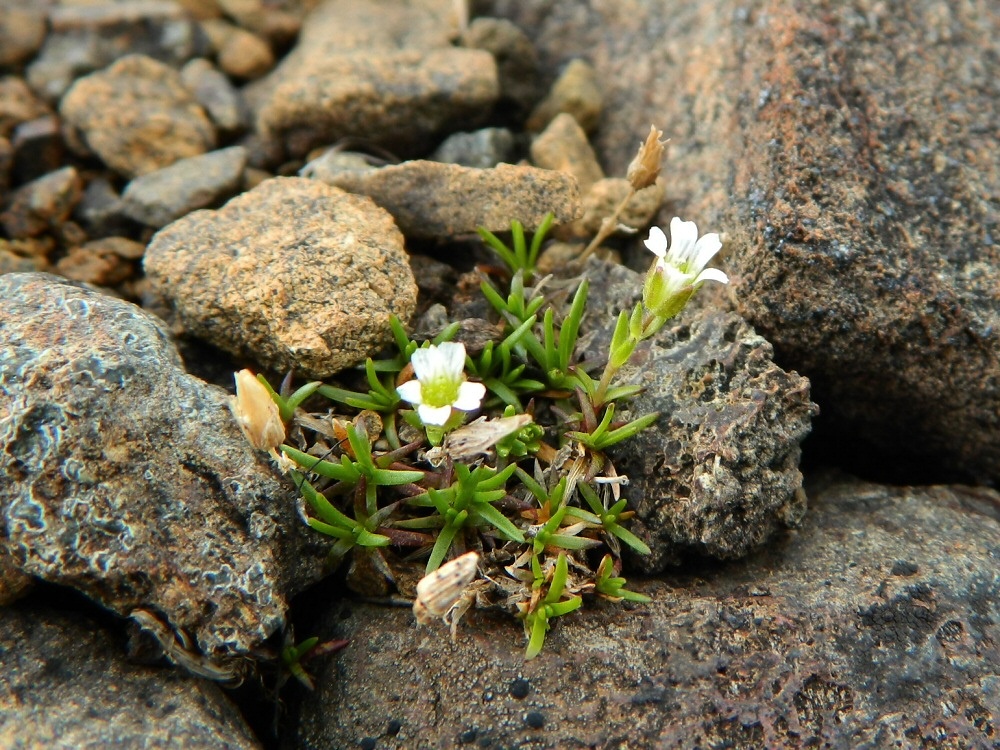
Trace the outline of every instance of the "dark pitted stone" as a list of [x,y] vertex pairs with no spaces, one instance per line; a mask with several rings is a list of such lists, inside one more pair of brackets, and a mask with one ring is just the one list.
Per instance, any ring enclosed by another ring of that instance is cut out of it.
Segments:
[[491,169],[479,169],[422,160],[415,160],[375,170],[339,172],[328,176],[330,183],[351,192],[367,195],[392,214],[401,231],[408,237],[444,239],[475,232],[480,225],[494,232],[508,231],[512,218],[517,218],[529,230],[537,228],[548,211],[554,212],[556,225],[568,223],[578,216],[580,200],[575,178],[564,173],[524,166],[501,164]]
[[[454,644],[445,628],[417,628],[409,611],[357,602],[333,605],[315,633],[322,638],[347,638],[364,648],[350,648],[316,672],[317,690],[305,697],[294,745],[303,750],[352,746],[359,737],[380,733],[388,711],[405,722],[399,736],[379,740],[386,750],[414,747],[447,747],[475,727],[476,737],[496,747],[533,746],[543,736],[546,747],[766,748],[770,749],[910,747],[990,748],[1000,716],[1000,586],[995,571],[1000,548],[1000,494],[987,490],[959,487],[894,488],[829,476],[809,485],[811,510],[798,531],[786,533],[767,550],[737,564],[715,566],[628,587],[652,596],[652,604],[635,606],[588,603],[582,609],[555,622],[537,659],[524,662],[525,635],[520,623],[474,612],[465,616]],[[506,695],[505,686],[518,674],[540,687],[525,703]],[[898,558],[918,564],[920,573],[904,579],[891,574]],[[525,711],[539,711],[546,719],[544,736],[524,725]]]
[[127,185],[122,195],[122,213],[127,217],[148,226],[159,228],[195,210],[217,204],[237,192],[241,185],[243,172],[247,162],[246,150],[240,145],[177,161],[168,167],[139,176]]
[[41,51],[27,69],[27,78],[33,89],[50,102],[57,102],[77,78],[103,68],[127,54],[142,54],[177,67],[189,59],[207,54],[208,42],[196,23],[186,12],[183,4],[168,0],[117,0],[113,2],[57,4],[47,10],[50,29]]
[[16,562],[20,573],[76,590],[125,617],[138,607],[153,612],[192,636],[195,647],[216,660],[247,653],[284,627],[288,599],[320,576],[323,554],[318,538],[297,516],[295,487],[249,446],[230,412],[226,392],[186,374],[163,323],[136,306],[47,274],[6,274],[0,282],[0,397],[5,405],[0,424],[0,544]]
[[389,316],[394,314],[407,324],[416,305],[416,285],[407,262],[403,238],[389,214],[368,199],[304,178],[277,178],[266,181],[215,211],[203,210],[188,215],[155,234],[144,259],[147,278],[155,293],[168,300],[177,322],[190,333],[225,350],[256,361],[275,371],[293,370],[302,377],[323,378],[364,360],[390,341]]
[[542,59],[553,67],[583,54],[596,66],[607,105],[594,144],[609,174],[622,174],[651,117],[672,137],[668,158],[670,206],[659,215],[663,225],[675,214],[728,234],[731,276],[741,312],[774,344],[779,361],[810,376],[832,449],[869,470],[911,482],[913,476],[964,476],[995,483],[1000,475],[1000,259],[1000,164],[997,160],[997,83],[1000,79],[1000,15],[977,3],[916,2],[831,4],[819,0],[704,3],[655,0],[585,8],[573,0],[515,2],[492,0],[482,10],[510,17],[533,37]]
[[126,663],[120,644],[97,624],[77,614],[26,606],[0,608],[0,746],[7,748],[38,747],[88,748],[139,747],[155,750],[180,747],[202,750],[224,747],[233,750],[257,750],[261,746],[228,697],[212,683],[171,670]]
[[69,128],[70,143],[83,152],[94,153],[110,168],[129,178],[160,169],[181,159],[205,153],[214,147],[216,136],[213,125],[186,87],[177,71],[149,57],[131,55],[120,60],[108,68],[78,80],[61,101],[60,113]]
[[[809,380],[775,365],[771,345],[734,313],[688,310],[650,341],[640,345],[614,382],[641,385],[644,391],[626,403],[627,409],[614,416],[626,421],[656,411],[661,415],[656,424],[608,450],[618,472],[628,475],[631,483],[621,491],[637,514],[631,528],[652,547],[652,555],[634,557],[633,566],[647,572],[661,571],[689,552],[725,559],[742,557],[765,544],[778,530],[797,525],[806,509],[799,464],[801,443],[808,433],[817,407],[809,399]],[[582,336],[586,360],[605,357],[619,310],[630,310],[641,294],[642,276],[622,266],[592,259],[585,270],[591,280],[587,327],[604,320],[606,325]]]

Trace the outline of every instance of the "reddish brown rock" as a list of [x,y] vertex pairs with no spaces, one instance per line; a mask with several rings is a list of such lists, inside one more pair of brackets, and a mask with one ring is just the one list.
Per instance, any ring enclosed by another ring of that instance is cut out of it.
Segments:
[[9,237],[16,239],[35,237],[55,228],[67,219],[82,196],[82,183],[75,167],[69,166],[39,178],[21,187],[14,193],[6,210],[0,213],[0,223]]
[[129,178],[168,166],[180,159],[204,153],[214,147],[216,135],[212,123],[184,85],[179,73],[165,64],[141,55],[133,55],[121,59],[110,67],[81,79],[67,93],[60,105],[60,112],[67,126],[71,142],[79,150],[96,154],[112,169]]
[[292,370],[306,378],[323,378],[364,360],[391,340],[389,317],[394,314],[407,324],[416,304],[416,288],[403,245],[403,238],[389,215],[366,197],[355,196],[316,181],[299,178],[277,178],[266,181],[217,210],[195,211],[158,232],[147,249],[144,266],[153,291],[168,301],[177,323],[190,333],[234,354],[252,359],[274,371]]
[[0,77],[0,137],[10,137],[18,125],[50,114],[49,108],[39,99],[32,92],[23,79],[13,76]]
[[46,27],[44,9],[26,4],[22,7],[9,7],[5,4],[0,10],[0,67],[8,67],[20,64],[31,58],[41,46],[45,36]]
[[674,214],[728,234],[727,260],[741,312],[774,344],[778,360],[810,376],[825,418],[819,421],[839,459],[900,479],[912,472],[938,477],[956,474],[996,483],[1000,473],[1000,249],[996,228],[1000,223],[998,150],[996,81],[1000,80],[1000,16],[974,3],[911,2],[833,5],[817,0],[763,0],[711,4],[655,0],[584,8],[570,0],[552,3],[496,1],[488,4],[529,31],[550,68],[583,54],[596,66],[607,105],[594,143],[609,174],[620,174],[632,158],[640,124],[654,120],[672,140],[666,163],[668,209],[659,214],[664,226]]
[[586,134],[574,117],[566,113],[561,113],[555,117],[545,130],[533,139],[531,145],[531,158],[534,165],[542,168],[558,170],[571,174],[575,177],[582,193],[586,194],[594,183],[604,178],[604,174]]

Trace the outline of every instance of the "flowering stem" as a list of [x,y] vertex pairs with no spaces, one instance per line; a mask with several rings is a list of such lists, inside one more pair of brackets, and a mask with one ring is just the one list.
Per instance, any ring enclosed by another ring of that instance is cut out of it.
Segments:
[[633,186],[629,192],[619,204],[611,215],[603,220],[599,231],[577,259],[581,262],[585,260],[599,247],[602,242],[614,232],[618,225],[618,218],[630,200],[631,200],[637,192]]

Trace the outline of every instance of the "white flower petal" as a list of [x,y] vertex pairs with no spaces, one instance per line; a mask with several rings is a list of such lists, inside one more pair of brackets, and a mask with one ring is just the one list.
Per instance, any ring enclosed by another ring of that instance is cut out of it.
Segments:
[[718,252],[723,247],[718,233],[709,233],[700,238],[697,242],[694,249],[694,262],[691,271],[696,272],[704,268],[708,263]]
[[715,281],[725,284],[729,284],[729,278],[723,271],[713,268],[709,268],[702,271],[695,280],[696,285],[708,280]]
[[433,407],[424,404],[418,406],[417,412],[422,422],[426,425],[430,425],[443,426],[448,420],[451,414],[451,406]]
[[436,354],[435,347],[432,346],[426,349],[422,348],[415,350],[411,356],[410,362],[417,378],[421,380],[429,378],[433,378],[436,368]]
[[460,380],[464,372],[466,352],[464,344],[453,342],[446,342],[437,346],[438,359],[441,364],[443,372],[446,373],[449,380]]
[[453,404],[454,408],[464,411],[473,411],[479,408],[486,392],[486,388],[482,383],[467,381],[460,384],[458,396]]
[[674,217],[670,222],[671,242],[668,258],[674,259],[679,264],[688,263],[698,238],[698,232],[696,223],[682,220],[678,217]]
[[651,226],[648,239],[644,241],[645,246],[658,257],[662,259],[665,257],[667,248],[667,238],[663,231],[658,226]]
[[665,285],[665,292],[671,295],[678,293],[692,284],[692,276],[683,272],[671,265],[665,265],[658,271],[663,278]]
[[404,383],[396,388],[398,395],[404,400],[417,405],[421,404],[423,400],[422,395],[422,388],[419,380],[414,379]]

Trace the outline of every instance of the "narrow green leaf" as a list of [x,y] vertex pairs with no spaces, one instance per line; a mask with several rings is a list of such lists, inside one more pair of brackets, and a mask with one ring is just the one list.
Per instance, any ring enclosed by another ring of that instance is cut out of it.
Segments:
[[315,530],[332,537],[344,540],[354,540],[354,534],[349,530],[336,526],[325,523],[315,518],[307,518],[308,525]]
[[522,544],[526,541],[522,532],[494,506],[487,504],[479,506],[474,511],[509,539]]
[[568,561],[565,553],[560,553],[555,567],[549,589],[543,601],[547,604],[558,602],[561,597],[568,577]]
[[568,370],[572,356],[574,352],[578,333],[584,313],[589,289],[589,281],[585,278],[579,286],[574,296],[570,310],[560,329],[559,348],[559,367],[564,371]]
[[554,221],[555,215],[550,210],[543,218],[541,223],[534,234],[528,256],[527,264],[528,268],[534,270],[541,247],[544,240]]
[[536,613],[531,626],[531,634],[525,654],[525,659],[530,660],[536,657],[541,651],[543,647],[546,632],[549,626],[546,618]]
[[630,547],[641,554],[646,555],[651,554],[651,549],[640,539],[634,534],[620,525],[616,523],[610,526],[608,530],[624,542]]
[[418,471],[392,470],[376,468],[372,472],[370,479],[376,484],[382,486],[394,486],[419,482],[425,478],[424,472]]
[[582,597],[577,595],[568,600],[552,603],[547,605],[547,609],[549,613],[549,618],[566,615],[580,608],[582,604]]
[[370,532],[363,529],[356,534],[356,540],[359,545],[366,547],[380,547],[389,545],[391,540],[388,537]]
[[438,568],[441,564],[450,548],[455,536],[459,530],[459,526],[446,525],[441,531],[437,538],[433,547],[425,569],[425,575]]

